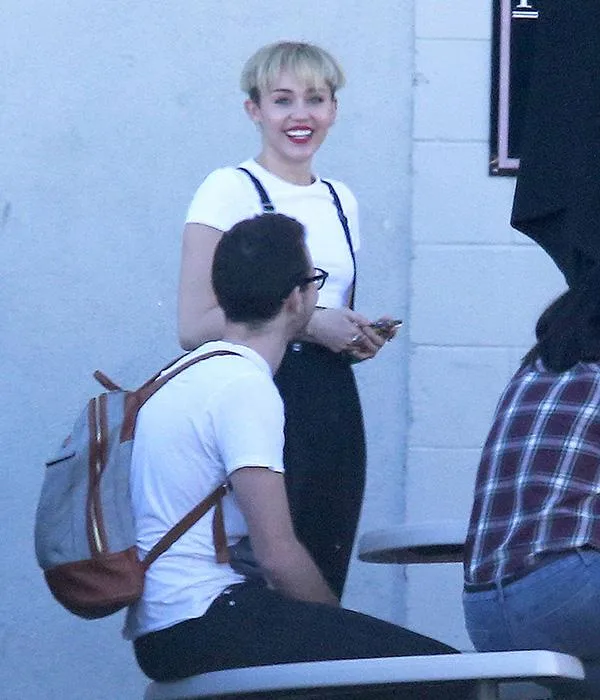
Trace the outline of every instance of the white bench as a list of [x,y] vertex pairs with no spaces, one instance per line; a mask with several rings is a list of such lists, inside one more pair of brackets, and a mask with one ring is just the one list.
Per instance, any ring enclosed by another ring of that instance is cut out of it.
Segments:
[[[358,556],[361,561],[373,563],[391,563],[407,565],[420,564],[458,563],[463,561],[464,547],[467,529],[467,521],[454,519],[407,523],[367,532],[360,537],[358,544]],[[535,685],[530,683],[530,697],[540,698]],[[525,691],[525,687],[522,683],[519,690]],[[506,696],[510,693],[511,688],[506,688]],[[551,653],[531,651],[526,653]],[[505,652],[514,654],[524,652]],[[516,697],[524,697],[521,693]]]
[[255,693],[270,698],[299,697],[319,697],[319,690],[326,691],[328,697],[335,696],[335,691],[369,698],[369,689],[390,690],[418,684],[445,683],[474,680],[473,700],[497,700],[499,683],[511,681],[561,682],[571,689],[581,684],[585,675],[581,662],[575,657],[548,651],[513,651],[367,659],[308,662],[226,670],[202,674],[178,681],[149,684],[144,696],[145,700],[190,700],[203,698],[250,697]]

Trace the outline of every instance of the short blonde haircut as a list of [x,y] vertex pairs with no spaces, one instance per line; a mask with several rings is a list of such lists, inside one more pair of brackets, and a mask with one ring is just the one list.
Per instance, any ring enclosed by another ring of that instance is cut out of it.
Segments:
[[243,69],[240,82],[241,88],[254,102],[259,103],[261,94],[270,88],[282,71],[288,71],[302,82],[311,87],[316,87],[324,82],[330,89],[333,97],[345,83],[345,77],[339,64],[328,52],[312,44],[300,42],[281,41],[265,46],[260,49],[248,59]]

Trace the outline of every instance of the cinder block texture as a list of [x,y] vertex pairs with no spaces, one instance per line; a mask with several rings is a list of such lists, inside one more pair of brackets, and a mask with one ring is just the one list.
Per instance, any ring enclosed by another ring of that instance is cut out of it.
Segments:
[[[261,137],[245,115],[238,80],[244,61],[261,45],[281,39],[302,39],[321,44],[341,60],[349,84],[339,95],[339,118],[318,158],[317,173],[343,180],[355,191],[361,210],[360,309],[398,314],[407,304],[412,139],[413,3],[367,2],[323,2],[311,7],[253,0],[185,2],[80,3],[7,0],[0,25],[0,262],[0,361],[0,395],[11,398],[11,409],[0,413],[0,463],[6,476],[0,498],[4,527],[0,550],[3,590],[0,600],[0,697],[49,700],[141,698],[146,684],[128,645],[119,636],[120,617],[88,626],[63,612],[50,597],[34,559],[30,527],[47,456],[64,435],[82,401],[99,390],[89,375],[98,367],[126,386],[136,385],[180,351],[175,335],[177,278],[184,216],[194,190],[211,169],[257,155]],[[369,469],[397,464],[396,471],[403,470],[404,452],[406,404],[389,401],[389,411],[370,414],[376,433],[369,433]],[[363,602],[383,616],[403,613],[402,577],[376,569],[377,585],[347,588],[356,608]],[[406,379],[407,351],[400,358],[382,357],[373,363],[365,391],[388,397]],[[372,499],[385,492],[385,506],[393,505],[388,485],[397,475],[383,473]],[[394,492],[395,514],[403,507],[401,483]]]
[[516,346],[530,345],[533,340],[534,325],[540,312],[564,287],[564,279],[550,258],[538,246],[416,246],[412,272],[411,341],[420,344],[451,345]]
[[420,38],[489,39],[491,35],[491,7],[489,2],[474,2],[470,0],[415,0],[415,14],[416,36]]
[[488,138],[489,122],[490,42],[486,40],[431,40],[419,39],[416,43],[414,138],[418,140],[467,141],[477,140],[485,142]]
[[[412,357],[410,382],[411,410],[411,423],[409,435],[410,450],[418,447],[433,448],[479,448],[485,436],[500,393],[512,372],[511,357],[505,348],[417,347]],[[413,470],[409,469],[409,480]]]
[[480,448],[412,448],[407,455],[408,476],[406,486],[406,497],[407,503],[406,518],[407,522],[432,521],[448,519],[460,519],[467,523],[471,509],[475,476],[480,456]]
[[509,223],[515,184],[514,178],[491,178],[487,176],[489,153],[488,143],[460,143],[416,142],[413,155],[413,203],[412,226],[413,242],[417,244],[423,243],[510,244],[518,235],[523,242],[531,244],[531,240],[520,234],[516,234]]

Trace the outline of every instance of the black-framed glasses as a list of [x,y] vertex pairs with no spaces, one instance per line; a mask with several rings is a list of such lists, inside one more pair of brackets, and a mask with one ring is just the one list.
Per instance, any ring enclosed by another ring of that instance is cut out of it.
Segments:
[[329,273],[321,268],[315,267],[314,269],[315,273],[313,276],[307,277],[300,280],[299,285],[301,287],[307,286],[308,284],[315,283],[317,290],[321,289],[329,275]]

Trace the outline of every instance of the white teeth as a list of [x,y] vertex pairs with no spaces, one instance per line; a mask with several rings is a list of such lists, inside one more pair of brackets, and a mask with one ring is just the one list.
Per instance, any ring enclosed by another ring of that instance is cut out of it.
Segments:
[[302,138],[311,136],[313,130],[307,129],[297,129],[295,130],[289,130],[285,133],[289,136],[293,138]]

